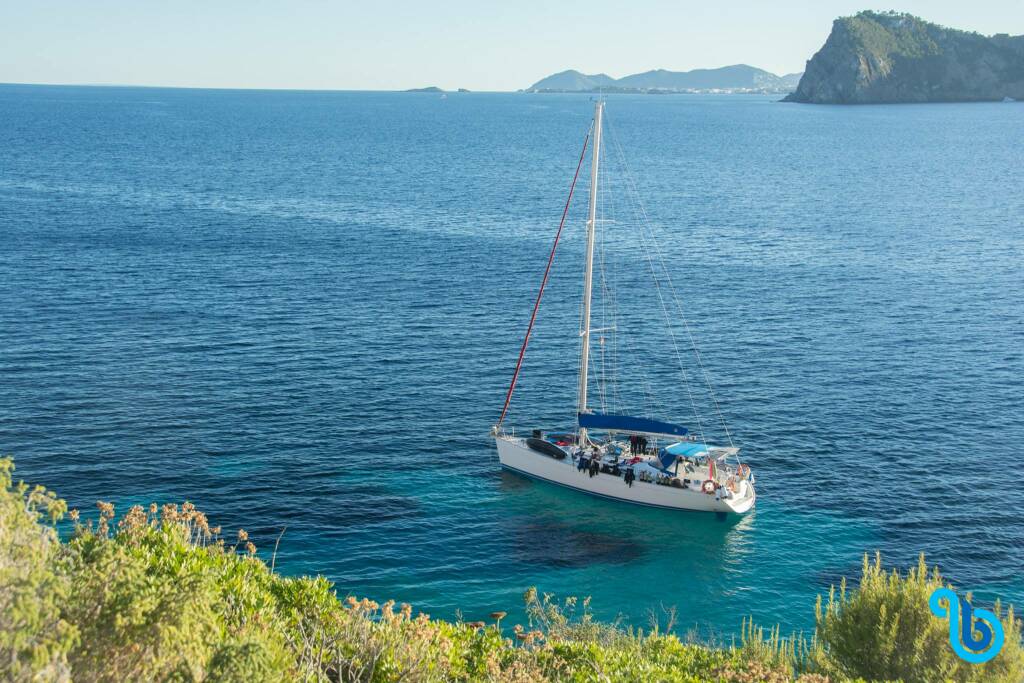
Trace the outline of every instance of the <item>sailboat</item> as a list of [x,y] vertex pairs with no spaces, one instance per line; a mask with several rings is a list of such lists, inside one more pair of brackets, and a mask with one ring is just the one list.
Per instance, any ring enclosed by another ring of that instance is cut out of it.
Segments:
[[[703,511],[739,515],[752,511],[756,498],[754,476],[749,466],[741,462],[737,446],[719,446],[707,442],[702,428],[693,434],[687,427],[651,416],[598,411],[587,402],[592,329],[591,313],[593,292],[595,240],[604,102],[597,100],[590,131],[586,137],[563,213],[499,420],[492,430],[501,466],[506,470],[592,495],[621,502],[674,510]],[[586,231],[576,423],[572,431],[547,431],[535,427],[525,437],[503,427],[534,325],[576,184],[590,142],[591,150],[590,189]]]

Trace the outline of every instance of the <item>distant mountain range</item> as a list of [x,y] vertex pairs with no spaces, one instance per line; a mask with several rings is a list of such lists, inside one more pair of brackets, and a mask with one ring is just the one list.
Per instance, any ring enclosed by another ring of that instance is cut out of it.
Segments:
[[530,92],[699,92],[718,91],[741,92],[765,92],[786,93],[795,89],[802,75],[798,73],[779,76],[755,67],[741,64],[712,69],[697,69],[689,71],[671,71],[660,69],[631,75],[616,79],[604,74],[587,75],[575,70],[568,70],[546,77],[526,89]]
[[854,16],[836,19],[826,43],[808,62],[804,76],[787,101],[836,104],[926,102],[1024,99],[1024,36],[995,35],[991,37],[941,26],[904,13],[863,11]]

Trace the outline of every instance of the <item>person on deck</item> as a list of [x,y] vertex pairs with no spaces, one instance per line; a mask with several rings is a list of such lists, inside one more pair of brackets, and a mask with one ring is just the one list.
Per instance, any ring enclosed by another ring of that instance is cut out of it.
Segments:
[[633,467],[629,467],[625,469],[624,480],[628,487],[632,487],[635,477],[635,473]]

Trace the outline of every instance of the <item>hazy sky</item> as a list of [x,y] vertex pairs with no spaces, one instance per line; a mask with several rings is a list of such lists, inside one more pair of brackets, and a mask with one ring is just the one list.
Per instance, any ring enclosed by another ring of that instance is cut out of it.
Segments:
[[[0,0],[0,82],[335,89],[401,89],[430,85],[478,90],[510,90],[526,87],[548,74],[570,68],[619,76],[655,68],[678,70],[746,63],[778,73],[798,71],[825,40],[833,19],[871,6],[862,1],[682,0],[560,0],[498,3],[464,0],[366,0],[359,2],[325,0],[266,1],[262,0]],[[1024,0],[906,0],[894,7],[939,23],[984,33],[1024,34]]]

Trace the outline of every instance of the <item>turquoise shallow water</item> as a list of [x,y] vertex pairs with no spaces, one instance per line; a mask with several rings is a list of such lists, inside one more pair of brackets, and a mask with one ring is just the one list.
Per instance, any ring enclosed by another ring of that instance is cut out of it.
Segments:
[[[758,476],[759,506],[741,522],[623,507],[500,473],[487,432],[500,406],[592,105],[586,97],[550,95],[253,92],[0,86],[0,451],[16,454],[21,475],[47,484],[84,509],[99,497],[129,503],[190,499],[228,528],[245,527],[265,551],[286,526],[277,563],[287,572],[323,572],[344,592],[405,600],[434,615],[479,618],[496,609],[514,609],[528,585],[563,595],[591,595],[597,615],[646,626],[650,612],[675,605],[681,627],[728,636],[745,616],[795,629],[810,627],[815,595],[858,568],[862,551],[880,549],[889,563],[905,567],[923,550],[956,582],[986,600],[1024,601],[1024,505],[1016,490],[1023,441],[1024,195],[1020,190],[1024,105],[992,104],[838,108],[780,104],[759,96],[610,97],[607,112],[657,230],[733,434]],[[583,204],[576,202],[510,421],[519,428],[566,425],[572,416]],[[618,272],[618,299],[654,361],[663,336],[629,231],[612,229],[607,263]],[[645,377],[675,419],[689,420],[672,364],[653,362]]]

